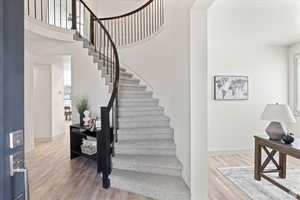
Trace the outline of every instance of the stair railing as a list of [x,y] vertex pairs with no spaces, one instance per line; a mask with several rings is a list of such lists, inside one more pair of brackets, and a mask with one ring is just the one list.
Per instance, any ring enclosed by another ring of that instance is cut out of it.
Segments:
[[97,160],[99,168],[97,170],[98,174],[102,173],[103,187],[108,189],[110,186],[110,181],[109,176],[112,170],[112,158],[114,151],[114,146],[115,138],[117,138],[118,120],[118,94],[120,66],[119,62],[119,58],[116,46],[109,32],[101,21],[84,2],[83,0],[25,0],[25,14],[35,19],[61,28],[72,29],[76,31],[76,36],[82,39],[84,43],[89,49],[89,53],[93,54],[96,59],[101,63],[102,71],[103,73],[105,70],[106,77],[109,81],[111,92],[111,96],[106,107],[101,107],[101,134],[97,134],[97,140],[101,143],[97,145],[98,151]]
[[161,28],[164,23],[164,0],[150,0],[142,6],[135,10],[131,12],[121,15],[113,17],[100,18],[101,21],[105,26],[112,37],[115,43],[118,47],[127,46],[138,42],[146,39],[155,33]]
[[[106,76],[110,81],[111,96],[107,106],[105,107],[101,107],[101,134],[97,136],[100,142],[98,146],[98,154],[99,158],[98,160],[101,167],[101,171],[103,180],[103,188],[110,188],[110,181],[109,176],[112,170],[112,159],[114,139],[114,132],[116,134],[118,117],[118,98],[119,76],[119,69],[120,71],[118,52],[115,44],[110,34],[101,21],[84,2],[83,0],[72,0],[72,29],[77,30],[77,33],[86,40],[90,46],[89,51],[97,55],[100,61],[102,61],[103,67],[106,72]],[[111,118],[113,123],[111,125]]]

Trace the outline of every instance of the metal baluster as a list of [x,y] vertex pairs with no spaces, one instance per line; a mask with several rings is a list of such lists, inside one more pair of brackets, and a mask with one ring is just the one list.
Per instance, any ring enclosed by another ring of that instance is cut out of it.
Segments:
[[[101,61],[102,46],[102,30],[100,24],[98,28],[97,28],[99,32],[100,36],[99,47],[99,57]],[[102,67],[101,65],[100,67]]]
[[121,40],[121,46],[123,46],[123,37],[124,39],[123,26],[124,24],[123,23],[124,19],[121,18],[120,21],[121,19],[121,30],[120,34]]
[[140,21],[139,23],[140,19],[140,13],[141,12],[137,13],[137,41],[139,41],[140,33]]
[[114,42],[116,46],[117,44],[117,23],[116,22],[118,21],[114,21]]
[[71,4],[72,8],[71,6],[72,14],[72,25],[71,29],[74,30],[78,31],[77,30],[77,5],[76,0],[72,0],[72,6]]
[[134,42],[138,41],[137,40],[137,33],[136,29],[137,25],[137,17],[136,19],[137,14],[135,13],[133,17],[134,17],[134,24],[133,22],[134,26],[134,35],[133,33],[134,37]]
[[96,25],[92,19],[94,18],[91,18],[92,22],[90,23],[93,25],[92,28],[89,29],[94,33],[89,35],[94,38],[89,39],[92,41],[94,41],[93,44],[94,42],[93,46],[94,45],[95,52],[97,52],[97,44],[98,46],[97,36],[98,34],[96,26],[97,28],[97,23]]
[[127,17],[125,17],[125,47],[127,44],[127,37],[128,33],[127,30],[128,32],[127,27],[128,23],[127,22]]
[[50,12],[49,11],[50,7],[49,9],[50,5],[50,0],[48,0],[47,11],[47,17],[48,15],[47,20],[49,25],[50,23]]
[[36,20],[37,16],[37,5],[36,0],[34,0],[34,17]]
[[111,66],[112,56],[113,58],[112,53],[113,53],[112,50],[112,44],[110,44],[110,57],[111,59],[109,64],[112,72],[111,73],[111,80],[113,87],[114,85],[113,74],[115,73],[115,69],[114,71],[112,64]]
[[165,1],[161,0],[162,2],[162,24],[164,24],[164,2]]
[[66,8],[65,13],[66,27],[67,30],[68,26],[68,5],[67,0],[65,0],[65,4]]
[[117,29],[116,34],[116,45],[119,46],[120,46],[120,26],[119,17],[116,22],[116,31]]
[[151,34],[155,33],[154,32],[154,13],[153,9],[154,11],[153,5],[154,7],[154,0],[151,4],[150,10],[151,10],[150,14],[151,14],[150,18],[151,16]]
[[62,25],[62,20],[61,22],[62,18],[62,4],[61,0],[60,1],[60,28]]
[[40,5],[41,3],[41,21],[43,21],[43,0],[41,0]]
[[[103,55],[104,53],[104,58],[103,62],[104,68],[106,65],[106,40],[105,33],[103,30],[104,38],[104,51]],[[107,69],[107,76],[109,74],[108,67]]]
[[83,33],[80,31],[82,30],[81,25],[81,4],[80,2],[78,8],[79,6],[79,32],[83,37]]
[[149,35],[149,28],[150,30],[149,21],[149,9],[148,11],[149,7],[148,7],[144,9],[146,9],[146,24],[147,30],[146,34],[147,32],[146,37],[150,36]]
[[27,11],[29,17],[30,15],[30,0],[27,0]]
[[160,1],[160,27],[162,24],[162,14],[163,16],[162,12],[163,14],[162,10],[163,6],[162,8],[162,0],[158,0]]
[[133,32],[134,24],[134,15],[131,15],[131,24],[130,22],[131,26],[131,35],[130,33],[131,40],[131,44],[134,40],[134,30]]
[[157,15],[158,7],[157,0],[155,0],[155,32],[158,30],[157,25]]
[[99,56],[101,59],[100,55],[101,55],[102,41],[102,31],[100,27],[99,25],[99,28],[100,39],[99,44],[99,54],[100,54]]
[[149,30],[148,35],[149,36],[150,36],[152,31],[151,32],[152,27],[151,18],[151,6],[150,4],[147,8],[148,12],[148,25],[149,27],[148,32]]
[[54,19],[53,24],[56,25],[56,0],[53,0],[54,4],[54,13],[53,17]]
[[[83,36],[84,34],[87,39],[88,36],[87,29],[85,29],[85,25],[86,14],[86,9],[82,4],[83,9],[82,20],[82,26]],[[86,24],[87,27],[89,25],[87,24]]]

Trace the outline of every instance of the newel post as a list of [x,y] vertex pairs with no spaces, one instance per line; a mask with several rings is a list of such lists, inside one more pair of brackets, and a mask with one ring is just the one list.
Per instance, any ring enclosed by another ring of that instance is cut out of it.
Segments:
[[77,19],[76,21],[77,17],[76,9],[77,11],[76,6],[76,1],[78,0],[72,0],[72,28],[70,29],[76,30],[77,28],[77,21],[76,23]]

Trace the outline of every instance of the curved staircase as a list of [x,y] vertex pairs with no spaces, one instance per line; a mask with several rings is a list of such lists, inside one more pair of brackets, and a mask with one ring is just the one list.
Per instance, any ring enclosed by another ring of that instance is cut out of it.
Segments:
[[[76,17],[81,14],[72,12],[73,20],[73,29],[77,30],[74,36],[74,40],[83,42],[83,48],[88,48],[89,55],[93,57],[94,62],[97,63],[99,69],[112,96],[107,106],[102,109],[101,115],[102,121],[103,137],[106,143],[104,148],[100,150],[103,162],[103,186],[106,188],[110,186],[160,200],[186,200],[190,199],[190,192],[181,175],[183,167],[176,155],[176,145],[173,139],[174,131],[170,124],[170,118],[164,114],[164,108],[159,105],[159,99],[153,98],[153,91],[147,90],[147,86],[141,84],[141,80],[121,66],[119,64],[117,52],[114,48],[115,44],[111,38],[121,38],[115,42],[121,46],[128,45],[130,41],[137,42],[137,38],[143,39],[157,31],[162,24],[163,11],[162,0],[151,0],[141,7],[133,12],[121,16],[103,19],[103,21],[109,21],[102,24],[101,19],[96,18],[90,9],[86,6],[82,0],[72,0],[74,8],[79,1],[79,11],[82,6],[91,13],[90,24],[91,29],[87,32],[81,27],[80,22],[81,17]],[[124,41],[121,36],[117,37],[115,33],[123,34],[123,28],[110,28],[120,26],[119,21],[126,21],[126,19],[142,19],[142,15],[146,13],[150,16],[151,10],[155,7],[159,9],[157,13],[159,17],[148,17],[150,25],[144,25],[147,27],[146,32],[139,28],[141,24],[136,26],[131,25],[129,30],[141,30],[132,39],[128,38]],[[111,125],[114,129],[114,143],[110,147],[110,135],[108,130]],[[100,34],[107,35],[106,38],[98,35]],[[110,153],[110,148],[113,148],[113,154]],[[110,30],[114,33],[110,38],[110,34]],[[110,123],[110,114],[113,121],[114,122]],[[153,30],[151,23],[154,23]],[[117,20],[114,25],[114,20]]]

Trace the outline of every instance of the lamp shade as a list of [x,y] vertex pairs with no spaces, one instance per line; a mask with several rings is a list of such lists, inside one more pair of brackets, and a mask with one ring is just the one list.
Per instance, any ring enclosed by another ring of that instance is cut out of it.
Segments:
[[296,120],[289,106],[288,105],[278,104],[268,104],[265,109],[262,115],[261,114],[261,119],[263,120],[275,122],[283,122],[292,123],[296,123]]

